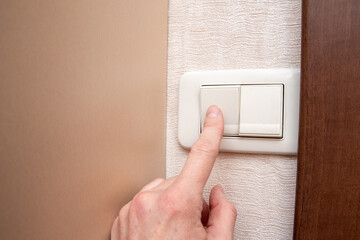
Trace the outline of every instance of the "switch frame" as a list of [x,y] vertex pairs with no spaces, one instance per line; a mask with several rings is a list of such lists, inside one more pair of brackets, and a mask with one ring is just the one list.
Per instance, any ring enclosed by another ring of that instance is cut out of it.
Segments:
[[213,71],[191,72],[185,73],[180,80],[179,85],[178,125],[178,138],[179,142],[184,148],[189,149],[198,138],[200,134],[200,87],[203,85],[227,85],[256,84],[283,84],[284,89],[283,104],[283,138],[266,138],[244,137],[224,137],[220,146],[220,152],[227,152],[261,153],[268,154],[297,155],[298,146],[299,112],[300,92],[300,69],[243,69],[241,70],[229,70]]

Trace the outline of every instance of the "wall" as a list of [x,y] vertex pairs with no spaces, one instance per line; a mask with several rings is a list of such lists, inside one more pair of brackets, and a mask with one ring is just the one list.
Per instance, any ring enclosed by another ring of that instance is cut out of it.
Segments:
[[[235,1],[209,1],[205,0],[197,1],[185,1],[169,0],[168,58],[167,111],[167,144],[166,153],[168,177],[178,174],[185,162],[188,151],[182,149],[177,140],[177,120],[178,82],[184,72],[198,70],[210,70],[256,68],[300,67],[301,4],[300,0],[289,1],[273,0],[253,1],[249,0]],[[292,239],[294,211],[296,171],[297,162],[295,156],[281,156],[238,154],[221,153],[218,158],[205,190],[205,195],[207,199],[211,187],[218,183],[223,185],[228,198],[235,204],[238,211],[238,216],[235,233],[235,239]]]
[[46,0],[12,0],[0,2],[0,211],[0,239],[97,239],[109,239],[111,225],[121,206],[126,202],[146,183],[158,176],[165,176],[165,110],[167,38],[167,1],[161,0],[150,1],[144,0],[121,1],[71,0],[52,1]]

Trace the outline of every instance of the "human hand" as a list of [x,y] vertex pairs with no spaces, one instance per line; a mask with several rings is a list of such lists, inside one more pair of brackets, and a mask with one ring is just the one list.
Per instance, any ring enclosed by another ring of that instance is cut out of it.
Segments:
[[212,240],[229,240],[233,239],[234,226],[237,214],[234,205],[227,200],[222,187],[218,185],[213,188],[210,195],[209,206],[203,198],[203,190],[212,169],[218,153],[223,131],[223,117],[220,109],[215,106],[211,106],[208,110],[203,130],[198,140],[193,144],[184,167],[179,175],[166,180],[162,179],[156,179],[141,189],[141,191],[128,203],[122,208],[112,227],[111,236],[111,240],[143,240],[147,239],[178,240],[188,240],[192,239],[201,240],[209,239]]

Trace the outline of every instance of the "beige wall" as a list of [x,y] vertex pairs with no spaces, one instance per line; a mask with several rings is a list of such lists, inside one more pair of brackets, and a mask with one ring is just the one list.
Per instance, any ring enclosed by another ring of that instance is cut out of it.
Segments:
[[156,177],[165,175],[165,100],[166,78],[167,2],[163,0],[149,1],[145,0],[127,1],[66,0],[58,1],[39,0],[35,1],[16,0],[0,2],[0,212],[0,239],[108,239],[112,222],[121,206],[145,183]]

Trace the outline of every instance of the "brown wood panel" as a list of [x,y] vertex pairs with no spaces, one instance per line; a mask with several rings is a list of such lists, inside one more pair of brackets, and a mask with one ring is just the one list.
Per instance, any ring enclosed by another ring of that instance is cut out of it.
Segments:
[[299,146],[294,239],[360,239],[360,233],[360,0],[303,0],[302,52],[300,129]]
[[122,205],[129,201],[143,185],[156,177],[165,177],[166,72],[167,54],[167,0],[133,0],[129,1],[113,0],[57,0],[6,0],[0,2],[0,240],[45,240],[102,240],[109,239],[111,226]]

